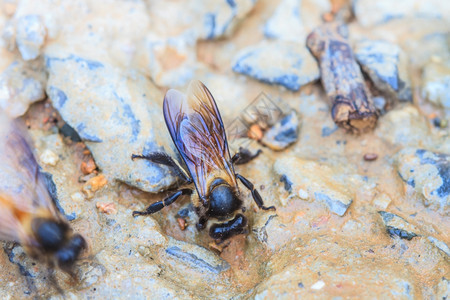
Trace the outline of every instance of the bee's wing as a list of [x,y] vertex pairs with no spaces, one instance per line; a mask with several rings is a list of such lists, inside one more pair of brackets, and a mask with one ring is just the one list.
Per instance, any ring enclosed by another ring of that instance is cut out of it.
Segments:
[[189,86],[187,96],[177,91],[172,89],[167,92],[164,101],[164,117],[172,138],[176,146],[187,166],[196,186],[198,192],[201,199],[204,200],[208,194],[208,184],[215,178],[222,178],[233,187],[237,187],[234,171],[229,152],[225,131],[221,117],[215,102],[209,90],[199,81],[193,81]]
[[16,229],[14,223],[11,219],[19,220],[26,215],[31,215],[39,211],[45,211],[56,218],[60,219],[61,215],[57,211],[44,182],[37,163],[30,146],[30,141],[25,131],[17,121],[12,121],[0,112],[0,202],[0,239],[13,236],[18,234],[10,231]]
[[13,206],[13,202],[10,198],[10,196],[3,194],[5,195],[0,195],[0,240],[5,241],[22,242],[27,235],[24,227],[22,226],[20,218],[17,217],[16,212]]

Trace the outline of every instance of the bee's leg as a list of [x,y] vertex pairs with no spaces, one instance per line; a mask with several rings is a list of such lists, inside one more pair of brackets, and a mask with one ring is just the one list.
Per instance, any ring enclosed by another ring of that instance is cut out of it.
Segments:
[[138,155],[132,154],[131,159],[133,160],[137,158],[140,159],[145,159],[150,161],[154,163],[165,165],[174,168],[178,176],[179,176],[184,179],[187,183],[192,183],[192,179],[181,165],[170,156],[167,154],[163,152],[154,152],[147,155]]
[[63,289],[60,286],[57,281],[55,274],[54,268],[52,267],[50,267],[47,271],[47,277],[51,285],[54,287],[58,294],[59,294],[64,298],[65,298],[65,294]]
[[206,222],[208,221],[208,218],[204,217],[200,217],[198,223],[196,225],[197,230],[199,231],[203,230],[206,226]]
[[253,154],[247,149],[240,147],[238,152],[232,157],[232,163],[238,165],[247,163],[256,158],[261,152],[262,154],[262,150],[260,149],[254,154]]
[[267,210],[275,210],[275,206],[265,207],[262,199],[258,191],[255,189],[253,184],[248,180],[239,174],[236,174],[236,178],[238,178],[252,193],[253,198],[255,202],[260,209]]
[[133,217],[140,215],[147,215],[152,214],[159,211],[166,206],[168,206],[174,202],[182,195],[189,195],[193,192],[192,191],[191,189],[181,189],[161,201],[156,202],[152,204],[144,211],[134,211],[133,213]]

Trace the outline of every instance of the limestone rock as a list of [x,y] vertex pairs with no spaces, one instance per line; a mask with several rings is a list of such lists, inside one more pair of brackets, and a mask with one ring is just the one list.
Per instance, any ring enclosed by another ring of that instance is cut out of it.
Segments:
[[423,149],[407,148],[400,151],[397,158],[398,170],[399,175],[406,185],[411,186],[415,191],[423,196],[425,205],[435,209],[447,210],[450,205],[450,155],[428,151]]
[[417,236],[417,228],[410,224],[403,218],[395,214],[383,211],[378,211],[381,216],[387,232],[391,237],[397,236],[403,239],[411,240],[413,238]]
[[257,45],[246,48],[237,54],[234,60],[233,67],[233,71],[249,76],[265,83],[281,85],[292,91],[296,91],[306,84],[316,80],[320,77],[318,65],[316,61],[303,44],[292,42],[263,42]]
[[422,77],[423,81],[423,92],[422,90],[423,97],[427,99],[434,104],[439,105],[447,109],[450,109],[450,60],[444,62],[440,62],[438,58],[438,60],[434,62],[432,61],[425,66]]
[[27,111],[30,104],[45,98],[45,90],[46,78],[45,71],[39,62],[26,63],[19,60],[12,63],[0,76],[0,108],[8,113],[13,118],[21,116]]
[[377,40],[379,41],[363,40],[356,44],[355,51],[355,56],[357,60],[362,67],[363,71],[367,74],[375,85],[377,89],[388,94],[401,101],[412,101],[411,83],[408,77],[407,68],[407,56],[399,46],[385,41]]
[[377,1],[363,0],[353,0],[352,5],[357,19],[360,24],[368,27],[386,22],[392,19],[412,17],[421,18],[431,18],[448,20],[450,13],[450,5],[447,1],[432,0],[428,1],[414,0],[405,0],[393,2],[388,0]]
[[280,176],[285,175],[287,180],[292,184],[292,189],[296,194],[299,189],[306,190],[313,199],[317,201],[324,202],[332,212],[340,216],[343,216],[353,201],[354,193],[350,188],[345,186],[339,178],[339,173],[328,166],[314,161],[304,160],[292,157],[278,159],[274,165],[275,172]]
[[47,92],[55,107],[67,123],[76,130],[91,151],[99,168],[106,174],[116,179],[150,192],[158,192],[174,184],[176,179],[168,168],[144,160],[136,161],[131,160],[131,154],[145,154],[156,151],[170,151],[170,142],[162,115],[162,107],[160,103],[163,96],[150,81],[137,74],[132,74],[111,67],[100,62],[86,59],[73,55],[65,57],[46,57],[46,62],[49,73]]

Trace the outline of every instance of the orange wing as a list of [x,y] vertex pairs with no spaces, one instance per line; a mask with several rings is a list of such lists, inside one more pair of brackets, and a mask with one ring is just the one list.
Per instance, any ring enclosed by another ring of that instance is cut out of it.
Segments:
[[172,89],[167,92],[164,101],[164,114],[165,120],[173,141],[187,166],[195,184],[198,193],[204,204],[206,204],[209,193],[209,184],[216,178],[222,178],[233,187],[237,189],[237,184],[234,171],[229,152],[225,131],[221,117],[215,102],[210,92],[202,82],[198,81],[193,81],[189,84],[187,95]]
[[24,129],[16,121],[12,121],[6,116],[0,112],[0,219],[0,240],[13,241],[24,243],[31,243],[31,241],[23,241],[27,236],[23,226],[27,219],[37,214],[44,214],[48,216],[52,216],[58,219],[62,218],[61,214],[57,210],[49,194],[32,151],[30,147],[29,140]]

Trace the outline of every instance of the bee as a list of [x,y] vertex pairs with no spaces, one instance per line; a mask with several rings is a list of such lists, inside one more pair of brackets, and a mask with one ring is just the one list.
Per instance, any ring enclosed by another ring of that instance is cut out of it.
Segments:
[[72,269],[82,250],[86,248],[85,238],[78,234],[74,234],[69,224],[57,208],[50,195],[44,180],[44,175],[40,172],[38,164],[30,147],[30,140],[22,126],[17,121],[13,121],[0,112],[0,159],[1,163],[0,176],[0,241],[16,242],[22,245],[26,253],[34,259],[43,259],[51,267],[57,266],[62,270],[73,276]]
[[[259,193],[248,179],[235,172],[234,165],[247,162],[256,157],[260,152],[253,155],[247,150],[241,149],[231,158],[223,122],[213,96],[204,84],[199,81],[191,81],[186,95],[171,88],[165,95],[163,107],[163,111],[166,124],[172,139],[187,168],[183,168],[180,163],[165,153],[161,152],[155,152],[148,155],[132,155],[132,159],[146,159],[154,163],[170,166],[186,182],[186,186],[179,189],[174,193],[163,200],[152,204],[144,211],[134,211],[133,216],[152,214],[173,203],[182,195],[190,195],[192,203],[199,218],[196,226],[198,230],[204,229],[208,220],[212,218],[218,221],[214,225],[210,226],[209,235],[216,240],[224,240],[234,235],[246,233],[247,218],[237,211],[242,208],[243,202],[240,198],[240,194],[237,179],[241,181],[243,185],[251,191],[253,199],[259,208],[265,210],[275,210],[275,206],[266,207]],[[193,182],[195,188],[191,187]]]

